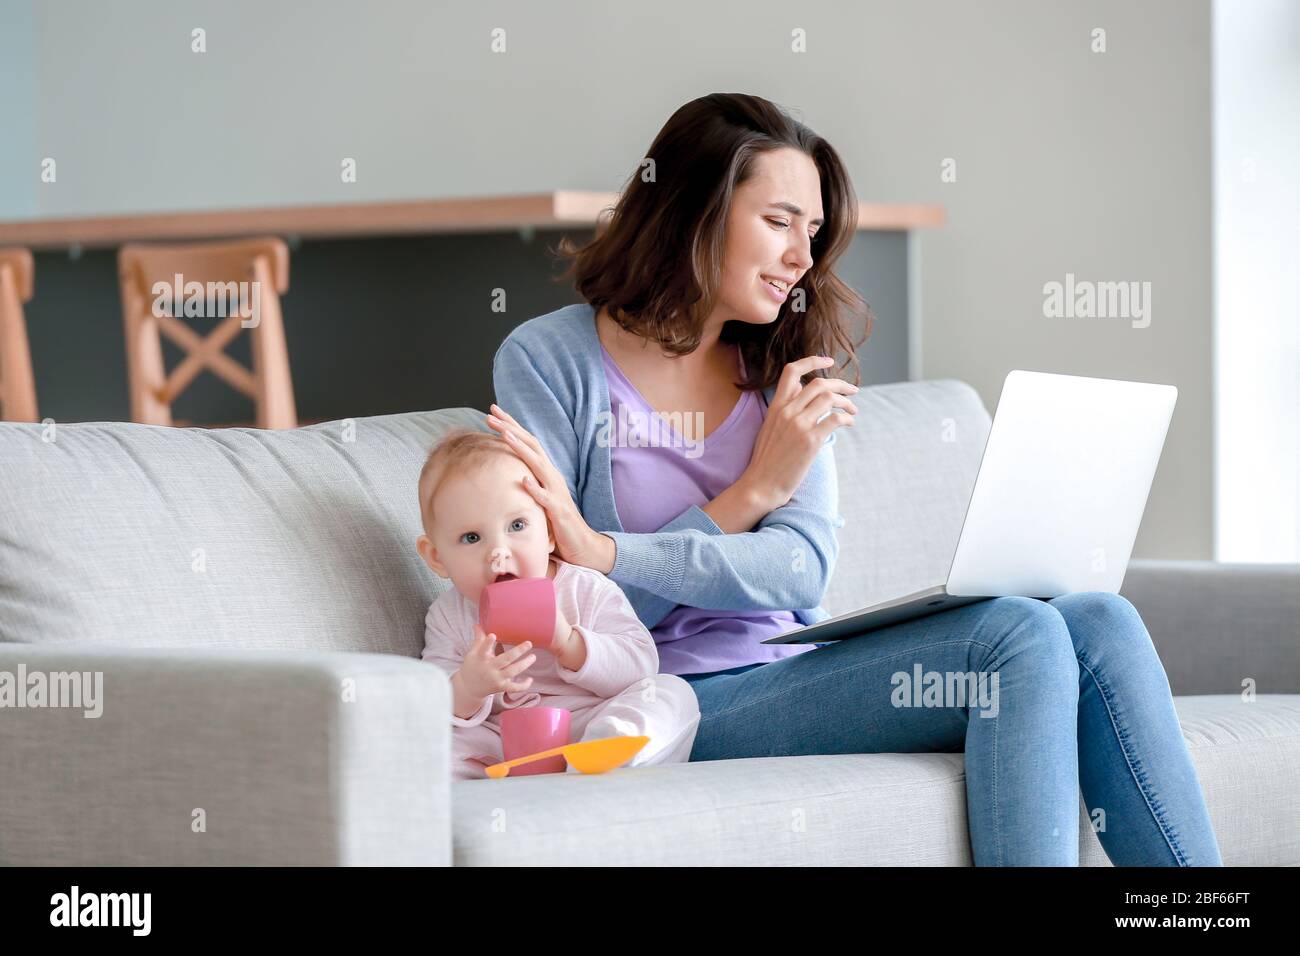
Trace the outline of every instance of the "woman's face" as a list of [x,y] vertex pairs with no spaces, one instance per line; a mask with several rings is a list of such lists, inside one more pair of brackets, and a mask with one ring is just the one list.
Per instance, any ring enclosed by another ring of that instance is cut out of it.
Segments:
[[[783,148],[760,154],[755,161],[755,173],[736,189],[727,221],[724,260],[719,306],[715,315],[720,323],[732,319],[757,324],[774,322],[788,296],[813,263],[810,250],[811,240],[823,223],[819,170],[811,158],[797,149]],[[790,307],[801,310],[802,302],[797,290]],[[786,284],[784,294],[773,288],[771,280]]]

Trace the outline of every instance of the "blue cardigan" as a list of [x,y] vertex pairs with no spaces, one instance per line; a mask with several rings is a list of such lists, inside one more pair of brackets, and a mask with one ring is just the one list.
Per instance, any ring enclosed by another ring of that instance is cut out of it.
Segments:
[[[582,302],[523,322],[499,346],[492,365],[496,402],[537,438],[568,485],[569,492],[591,529],[606,533],[616,542],[616,561],[608,577],[620,585],[645,627],[652,628],[678,605],[729,610],[791,610],[806,625],[831,616],[820,605],[838,555],[837,529],[845,523],[838,511],[837,477],[833,453],[837,432],[832,431],[789,503],[768,513],[751,532],[727,534],[697,505],[691,506],[654,533],[630,533],[623,530],[615,507],[609,448],[595,440],[602,422],[611,422],[610,405],[593,306]],[[776,386],[772,385],[763,392],[770,406]]]

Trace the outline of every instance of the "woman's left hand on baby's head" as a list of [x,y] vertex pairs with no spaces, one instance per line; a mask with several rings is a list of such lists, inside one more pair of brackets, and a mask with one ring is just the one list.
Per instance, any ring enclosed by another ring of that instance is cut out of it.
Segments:
[[613,543],[590,527],[574,502],[564,478],[555,467],[540,442],[497,405],[491,407],[498,415],[489,417],[488,424],[504,436],[511,436],[510,446],[529,468],[534,480],[525,484],[526,489],[546,512],[556,544],[556,556],[566,562],[607,572],[600,564]]

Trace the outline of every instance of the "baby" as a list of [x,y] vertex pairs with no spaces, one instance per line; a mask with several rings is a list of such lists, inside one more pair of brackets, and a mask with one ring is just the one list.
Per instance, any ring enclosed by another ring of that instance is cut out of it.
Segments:
[[[418,491],[424,532],[417,540],[417,550],[431,570],[454,585],[432,603],[427,614],[423,658],[449,673],[453,692],[453,775],[458,779],[483,779],[485,766],[503,760],[499,715],[505,708],[558,706],[571,711],[570,742],[625,735],[646,735],[651,739],[625,767],[688,761],[699,722],[698,703],[691,685],[676,675],[659,674],[656,644],[619,587],[599,572],[554,558],[555,542],[546,514],[521,483],[530,469],[497,434],[460,428],[446,436],[430,453],[419,476]],[[554,581],[557,610],[551,647],[534,649],[528,641],[497,652],[497,640],[478,625],[478,601],[484,587],[501,579],[544,577]]]

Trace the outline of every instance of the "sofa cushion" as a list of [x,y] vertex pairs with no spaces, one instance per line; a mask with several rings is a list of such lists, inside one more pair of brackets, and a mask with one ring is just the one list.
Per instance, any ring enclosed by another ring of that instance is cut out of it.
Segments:
[[423,621],[429,604],[448,583],[430,573],[414,549],[421,527],[416,491],[419,470],[430,446],[451,426],[486,427],[482,413],[469,408],[369,417],[286,430],[181,428],[124,423],[60,423],[52,432],[40,424],[0,423],[0,642],[100,641],[119,645],[348,650],[418,655],[423,648]]
[[[603,776],[560,774],[452,783],[454,862],[459,865],[971,865],[962,753],[913,753],[749,758],[621,769]],[[1261,695],[1248,705],[1236,696],[1175,697],[1175,704],[1227,865],[1300,865],[1300,827],[1296,826],[1295,793],[1300,787],[1300,695]],[[1080,865],[1110,865],[1080,800]]]
[[962,754],[921,753],[747,758],[620,769],[605,775],[555,774],[452,782],[454,864],[458,865],[764,865],[953,865],[968,862]]
[[846,522],[839,532],[841,551],[821,606],[833,615],[946,581],[990,426],[990,417],[973,387],[952,379],[872,386],[852,397],[859,410],[853,427],[838,428],[835,452],[841,514]]
[[1174,704],[1206,798],[1225,863],[1231,866],[1300,866],[1300,694],[1261,694],[1249,699],[1240,694],[1174,696]]

